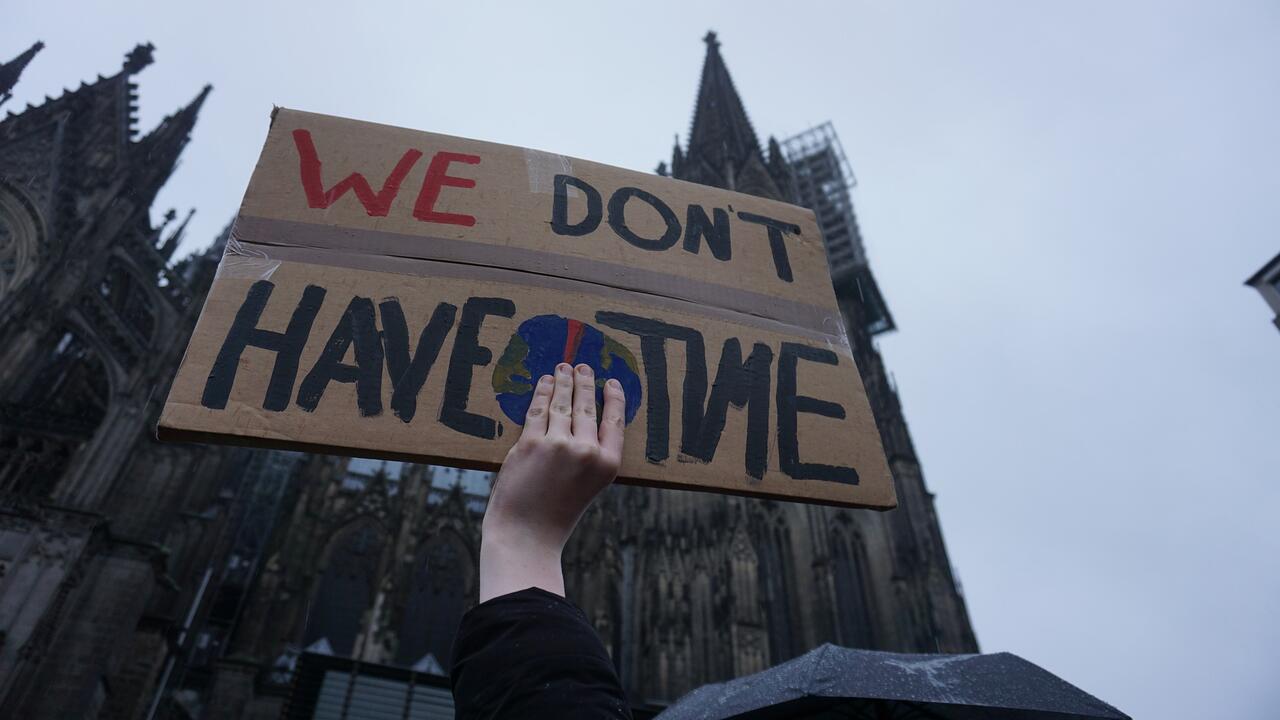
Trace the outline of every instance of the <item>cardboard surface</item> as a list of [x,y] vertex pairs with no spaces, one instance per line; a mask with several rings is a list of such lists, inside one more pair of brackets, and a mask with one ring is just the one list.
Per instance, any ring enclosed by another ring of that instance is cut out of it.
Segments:
[[282,109],[276,115],[219,270],[166,403],[158,431],[161,439],[198,439],[495,468],[518,435],[533,382],[561,361],[590,363],[600,382],[616,377],[628,392],[626,448],[621,482],[881,508],[895,505],[893,487],[873,419],[844,335],[813,213],[790,205],[552,154]]

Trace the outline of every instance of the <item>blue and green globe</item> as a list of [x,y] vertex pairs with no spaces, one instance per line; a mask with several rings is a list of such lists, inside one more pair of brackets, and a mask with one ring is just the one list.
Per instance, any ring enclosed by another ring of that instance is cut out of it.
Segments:
[[543,375],[552,375],[558,363],[586,364],[594,369],[597,407],[603,404],[603,386],[608,379],[616,379],[622,386],[626,399],[624,418],[628,424],[633,420],[640,405],[642,392],[637,361],[630,350],[595,327],[574,319],[548,314],[533,317],[521,323],[496,364],[492,381],[497,400],[505,415],[517,424],[523,424],[537,380]]

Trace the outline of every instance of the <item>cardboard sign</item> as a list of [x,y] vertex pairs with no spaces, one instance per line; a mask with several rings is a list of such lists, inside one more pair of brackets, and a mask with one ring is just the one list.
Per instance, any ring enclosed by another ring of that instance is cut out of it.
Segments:
[[836,305],[819,230],[810,211],[773,201],[532,150],[278,109],[208,297],[163,410],[157,434],[164,440],[209,440],[495,469],[519,434],[535,382],[561,362],[591,364],[600,390],[610,377],[620,381],[626,393],[627,440],[620,482],[879,508],[895,506],[892,481]]

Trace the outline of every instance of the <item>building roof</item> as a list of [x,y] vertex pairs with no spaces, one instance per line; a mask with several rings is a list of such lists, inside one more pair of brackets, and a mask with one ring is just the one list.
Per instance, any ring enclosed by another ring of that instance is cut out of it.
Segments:
[[731,161],[734,167],[741,167],[750,155],[760,155],[762,149],[720,52],[720,43],[714,31],[709,31],[704,38],[707,48],[693,120],[685,154],[687,158],[697,157],[716,167],[724,165],[725,161]]
[[[770,155],[766,158],[721,54],[719,41],[714,31],[709,31],[703,39],[707,49],[687,145],[682,152],[678,139],[673,150],[670,175],[676,178],[770,198],[793,202],[795,198],[789,170],[776,141],[770,141]],[[667,175],[667,168],[664,164],[659,166],[658,173]]]

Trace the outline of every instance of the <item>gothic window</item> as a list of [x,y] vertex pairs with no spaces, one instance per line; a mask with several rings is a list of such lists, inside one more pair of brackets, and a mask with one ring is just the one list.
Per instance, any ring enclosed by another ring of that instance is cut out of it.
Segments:
[[130,331],[144,344],[149,343],[155,328],[156,321],[149,292],[120,261],[113,259],[109,264],[106,272],[99,286],[99,294],[105,304],[112,309]]
[[77,444],[62,439],[22,432],[9,428],[0,428],[0,496],[17,497],[44,497],[62,474],[69,463]]
[[704,568],[698,568],[691,584],[691,623],[693,647],[693,663],[696,674],[695,681],[708,682],[719,678],[715,663],[720,652],[723,624],[723,619],[717,617],[714,605],[711,579]]
[[794,658],[793,645],[795,641],[791,610],[791,599],[793,584],[790,580],[790,541],[785,526],[765,522],[761,529],[758,570],[760,585],[764,593],[765,617],[769,639],[770,660],[773,665]]
[[44,430],[86,438],[94,431],[106,413],[109,401],[109,382],[105,366],[96,351],[73,330],[65,328],[53,334],[47,344],[48,350],[36,361],[34,376],[15,390],[17,412],[27,416],[28,424]]
[[0,405],[0,490],[30,496],[44,496],[52,489],[81,442],[90,438],[107,413],[110,393],[106,368],[97,353],[73,330],[64,327],[45,340],[46,351],[33,363],[34,369]]
[[4,186],[0,184],[0,302],[19,287],[35,272],[41,241],[41,227],[35,213],[22,198]]
[[385,482],[388,494],[395,495],[398,491],[400,480],[409,467],[406,463],[365,458],[351,458],[348,463],[347,469],[342,481],[341,489],[350,492],[360,492],[366,489],[376,478]]
[[759,557],[752,547],[749,539],[744,531],[739,530],[735,535],[730,551],[731,555],[731,584],[733,596],[740,611],[735,619],[740,622],[759,623],[760,619],[758,614],[759,602],[758,592],[759,586]]
[[439,505],[453,492],[460,492],[467,507],[471,512],[482,514],[485,510],[492,483],[493,473],[434,465],[428,467],[430,487],[427,500],[428,505]]
[[327,565],[311,603],[304,635],[305,645],[309,647],[322,641],[334,655],[351,656],[366,613],[372,605],[377,586],[378,574],[384,539],[379,527],[373,521],[361,521],[340,532],[332,542]]
[[460,539],[451,534],[436,538],[427,548],[423,556],[418,559],[408,596],[399,634],[397,662],[424,672],[448,674],[452,643],[463,614],[472,580],[474,564],[469,551]]
[[840,644],[847,647],[874,648],[873,616],[871,610],[870,583],[865,550],[859,536],[838,531],[833,536],[832,559],[834,570],[836,601],[836,625]]

